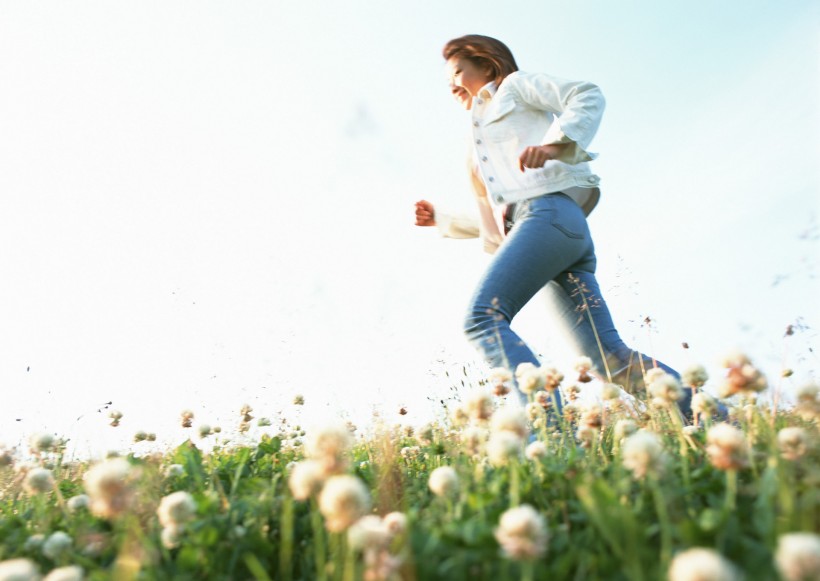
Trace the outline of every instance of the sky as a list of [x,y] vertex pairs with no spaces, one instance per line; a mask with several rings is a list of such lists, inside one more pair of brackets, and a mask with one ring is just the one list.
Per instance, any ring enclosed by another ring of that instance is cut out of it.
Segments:
[[[374,410],[391,421],[423,422],[440,411],[439,400],[459,397],[482,372],[482,364],[461,335],[461,318],[471,291],[488,260],[477,240],[444,240],[432,229],[413,227],[413,202],[428,198],[440,209],[470,210],[473,204],[465,170],[467,117],[448,93],[440,50],[447,40],[470,32],[495,36],[510,46],[521,69],[595,82],[607,98],[607,112],[590,150],[600,153],[593,170],[602,177],[602,201],[589,219],[598,255],[598,278],[621,334],[628,343],[678,368],[701,362],[717,377],[721,355],[742,348],[785,390],[818,378],[820,158],[820,12],[813,1],[660,3],[647,0],[563,2],[276,2],[0,1],[0,11],[0,440],[15,446],[29,433],[47,431],[67,436],[82,451],[126,446],[135,430],[155,431],[165,444],[184,436],[177,427],[180,410],[193,409],[197,422],[233,426],[243,403],[252,404],[258,417],[296,416],[298,420],[339,414],[366,425]],[[574,357],[551,332],[550,322],[536,299],[518,315],[513,326],[549,363],[568,366]],[[119,429],[105,425],[110,408],[125,414]],[[795,371],[788,380],[777,379],[783,365]],[[304,408],[291,405],[295,394],[305,395]]]

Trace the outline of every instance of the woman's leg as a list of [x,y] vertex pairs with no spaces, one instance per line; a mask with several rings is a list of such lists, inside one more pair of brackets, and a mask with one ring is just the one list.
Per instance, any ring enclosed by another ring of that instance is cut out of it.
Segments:
[[[594,274],[589,272],[574,271],[561,273],[552,281],[546,285],[544,291],[549,307],[563,324],[566,336],[578,353],[590,357],[598,373],[606,378],[610,376],[612,382],[621,385],[630,393],[643,388],[643,372],[653,367],[658,367],[678,378],[678,372],[664,364],[628,347],[618,334]],[[684,388],[684,398],[678,402],[681,410],[687,416],[691,414],[691,390]]]
[[[505,367],[514,372],[518,365],[527,362],[539,365],[539,361],[531,350],[510,327],[511,321],[523,306],[547,283],[567,271],[593,273],[595,265],[594,250],[585,217],[579,207],[569,198],[560,194],[551,194],[519,203],[516,209],[515,227],[494,257],[479,283],[471,300],[464,324],[465,334],[493,367]],[[519,392],[520,399],[525,400],[525,396]]]

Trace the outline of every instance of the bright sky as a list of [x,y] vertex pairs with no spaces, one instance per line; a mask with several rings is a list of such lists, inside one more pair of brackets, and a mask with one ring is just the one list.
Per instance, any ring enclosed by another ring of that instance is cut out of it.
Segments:
[[[440,49],[448,39],[471,32],[495,36],[508,43],[522,69],[597,82],[607,98],[607,113],[591,149],[601,154],[593,168],[602,178],[603,200],[590,219],[599,259],[599,279],[624,339],[679,368],[698,361],[717,374],[719,357],[733,347],[743,348],[776,379],[784,352],[783,332],[789,323],[803,325],[787,342],[787,363],[796,373],[783,387],[818,379],[818,262],[820,193],[820,11],[809,0],[662,3],[651,0],[566,2],[210,2],[29,2],[0,2],[0,441],[16,444],[22,434],[43,430],[64,434],[88,449],[115,447],[141,428],[170,439],[182,408],[194,409],[197,422],[234,426],[246,401],[260,417],[293,412],[292,395],[305,394],[304,416],[346,410],[356,423],[366,423],[374,406],[392,421],[400,404],[409,407],[408,422],[424,421],[435,408],[427,399],[451,396],[444,369],[460,384],[462,365],[477,366],[476,356],[461,335],[461,313],[486,260],[477,241],[441,240],[434,230],[413,227],[413,202],[424,197],[444,207],[470,208],[465,167],[466,118],[446,90]],[[567,366],[572,358],[553,337],[539,304],[531,304],[515,324],[547,361]],[[108,429],[99,405],[109,401],[125,414],[121,428]],[[647,314],[657,322],[651,338],[640,322]]]

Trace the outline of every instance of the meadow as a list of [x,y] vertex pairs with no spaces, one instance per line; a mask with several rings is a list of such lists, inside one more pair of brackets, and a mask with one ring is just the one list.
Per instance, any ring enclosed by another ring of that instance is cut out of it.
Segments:
[[[0,448],[0,580],[191,579],[366,581],[391,580],[658,580],[683,581],[820,579],[820,508],[819,386],[811,384],[798,388],[794,405],[779,401],[779,381],[769,382],[743,353],[727,356],[716,394],[707,394],[705,369],[694,366],[677,379],[656,369],[642,369],[636,385],[616,386],[593,374],[588,358],[579,359],[570,378],[551,367],[519,367],[515,380],[530,401],[526,406],[512,405],[513,376],[499,369],[462,390],[462,400],[449,405],[442,419],[418,428],[400,424],[403,409],[363,430],[341,420],[310,429],[285,421],[275,426],[245,405],[225,430],[200,423],[190,411],[180,411],[179,420],[192,436],[174,449],[138,454],[139,443],[155,439],[153,433],[136,432],[134,447],[93,461],[69,458],[58,434],[32,434],[27,448]],[[693,417],[682,417],[676,405],[686,390],[693,390]],[[238,436],[261,424],[272,431],[254,441]],[[111,430],[119,429],[121,414],[111,412]],[[597,396],[580,402],[579,393],[594,389]]]

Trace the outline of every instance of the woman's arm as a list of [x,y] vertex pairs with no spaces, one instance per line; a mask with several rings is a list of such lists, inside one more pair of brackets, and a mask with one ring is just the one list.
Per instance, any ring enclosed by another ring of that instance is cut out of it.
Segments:
[[554,156],[546,159],[556,159],[565,163],[573,164],[594,159],[594,155],[586,151],[600,124],[605,106],[605,100],[599,88],[594,84],[583,81],[571,81],[541,73],[525,73],[521,72],[507,79],[511,83],[511,87],[524,103],[536,109],[553,113],[556,117],[541,142],[541,146],[563,145],[562,149],[548,152]]

